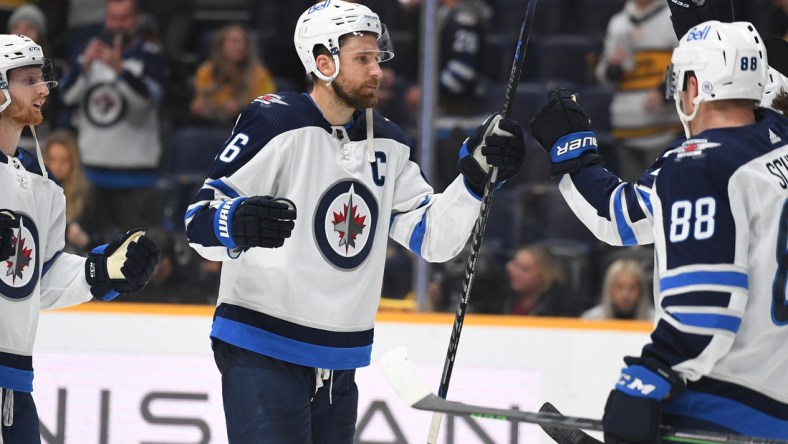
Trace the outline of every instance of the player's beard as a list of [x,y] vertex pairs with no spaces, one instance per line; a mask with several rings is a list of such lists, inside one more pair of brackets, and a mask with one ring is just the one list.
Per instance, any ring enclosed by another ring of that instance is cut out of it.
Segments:
[[40,124],[43,120],[43,116],[40,110],[35,108],[31,105],[27,105],[27,106],[20,104],[19,100],[12,100],[8,107],[2,115],[16,122],[21,126],[36,125]]
[[[342,100],[349,107],[356,109],[374,108],[378,102],[377,93],[377,88],[378,84],[376,80],[363,83],[360,87],[354,87],[338,77],[332,83],[333,89],[338,98]],[[367,89],[371,86],[375,86],[374,90]]]

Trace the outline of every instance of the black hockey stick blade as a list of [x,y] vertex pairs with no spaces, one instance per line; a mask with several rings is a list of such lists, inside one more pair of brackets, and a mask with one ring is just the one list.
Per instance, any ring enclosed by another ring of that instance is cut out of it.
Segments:
[[780,37],[768,37],[763,41],[767,51],[767,58],[770,66],[778,71],[784,76],[788,77],[788,41],[787,41]]
[[[604,444],[603,442],[596,439],[580,429],[572,429],[539,424],[543,431],[549,436],[558,444]],[[563,416],[550,402],[545,402],[539,410],[540,413],[548,413],[557,414]]]
[[[384,354],[380,360],[381,367],[388,382],[395,390],[400,398],[415,409],[470,417],[502,420],[512,422],[522,422],[561,428],[603,431],[601,420],[567,416],[558,413],[542,412],[530,412],[513,409],[504,409],[481,406],[446,400],[432,393],[419,377],[414,365],[409,361],[406,347],[397,347]],[[712,444],[716,443],[739,444],[788,444],[788,440],[773,438],[763,438],[713,432],[684,430],[661,426],[662,441],[695,444]]]

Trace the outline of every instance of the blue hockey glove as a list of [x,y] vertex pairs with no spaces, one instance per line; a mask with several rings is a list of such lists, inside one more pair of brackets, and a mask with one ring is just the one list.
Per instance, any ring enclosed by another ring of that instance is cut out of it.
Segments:
[[460,149],[458,167],[465,179],[467,186],[478,196],[482,196],[486,180],[491,167],[497,167],[496,187],[519,172],[522,168],[524,162],[525,152],[522,129],[516,121],[504,118],[497,113],[488,117],[469,138],[467,138]]
[[282,198],[274,198],[270,196],[253,196],[233,199],[222,204],[216,214],[215,233],[222,244],[231,249],[237,248],[243,250],[255,247],[272,248],[282,247],[285,239],[290,237],[297,214],[295,205],[290,200]]
[[15,248],[13,240],[14,236],[14,229],[18,229],[20,225],[15,213],[8,209],[2,209],[0,212],[0,261],[4,261],[15,255]]
[[91,292],[94,297],[107,301],[114,299],[119,294],[130,294],[140,291],[147,283],[159,262],[160,252],[156,244],[149,238],[144,236],[144,230],[139,228],[131,230],[111,243],[98,246],[91,251],[85,263],[85,271],[86,279],[91,288]]
[[619,381],[608,397],[603,416],[604,440],[605,444],[657,444],[661,442],[659,429],[662,413],[662,401],[669,397],[678,397],[686,387],[682,379],[666,365],[652,358],[647,359],[628,357],[624,360],[627,365],[622,371]]
[[534,117],[529,124],[532,135],[537,141],[550,155],[551,159],[550,172],[552,177],[574,172],[584,166],[603,162],[603,158],[598,154],[595,134],[589,130],[590,120],[586,113],[576,100],[576,96],[565,89],[550,91],[546,102],[539,107]]

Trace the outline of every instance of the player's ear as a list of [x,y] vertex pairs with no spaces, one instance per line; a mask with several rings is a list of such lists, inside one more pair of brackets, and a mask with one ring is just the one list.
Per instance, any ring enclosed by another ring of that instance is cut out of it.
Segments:
[[328,76],[333,75],[335,68],[333,57],[323,54],[319,54],[316,59],[316,65],[318,69],[323,75]]

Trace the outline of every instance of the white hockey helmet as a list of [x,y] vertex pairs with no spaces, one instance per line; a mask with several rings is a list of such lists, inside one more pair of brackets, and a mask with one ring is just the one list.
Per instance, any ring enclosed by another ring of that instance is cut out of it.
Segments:
[[[751,99],[757,104],[761,99],[767,80],[767,55],[762,39],[753,25],[747,22],[724,23],[716,21],[707,21],[693,27],[681,39],[672,54],[671,63],[668,69],[666,81],[669,96],[674,98],[678,112],[689,138],[688,123],[696,116],[701,102],[734,99]],[[698,82],[698,95],[694,100],[695,109],[691,115],[684,114],[681,105],[681,91],[685,89],[689,71],[693,73]]]
[[768,80],[761,99],[761,106],[770,108],[774,99],[782,90],[788,93],[788,78],[772,67],[769,67],[767,72]]
[[28,37],[21,35],[0,34],[0,89],[5,98],[5,102],[0,105],[0,112],[6,109],[11,103],[11,98],[8,91],[9,83],[9,72],[13,69],[28,66],[40,66],[42,70],[42,75],[40,79],[36,79],[36,83],[43,83],[47,85],[50,90],[57,86],[57,82],[53,80],[53,72],[51,62],[45,58],[41,47]]
[[[307,73],[312,73],[319,78],[329,83],[335,79],[339,72],[339,38],[345,35],[369,32],[376,36],[378,43],[378,62],[382,62],[390,59],[394,56],[387,30],[377,15],[364,5],[338,0],[325,0],[310,7],[299,18],[295,29],[294,42],[296,50]],[[317,68],[314,51],[317,45],[322,45],[332,54],[336,68],[334,73],[330,76],[323,75]]]

